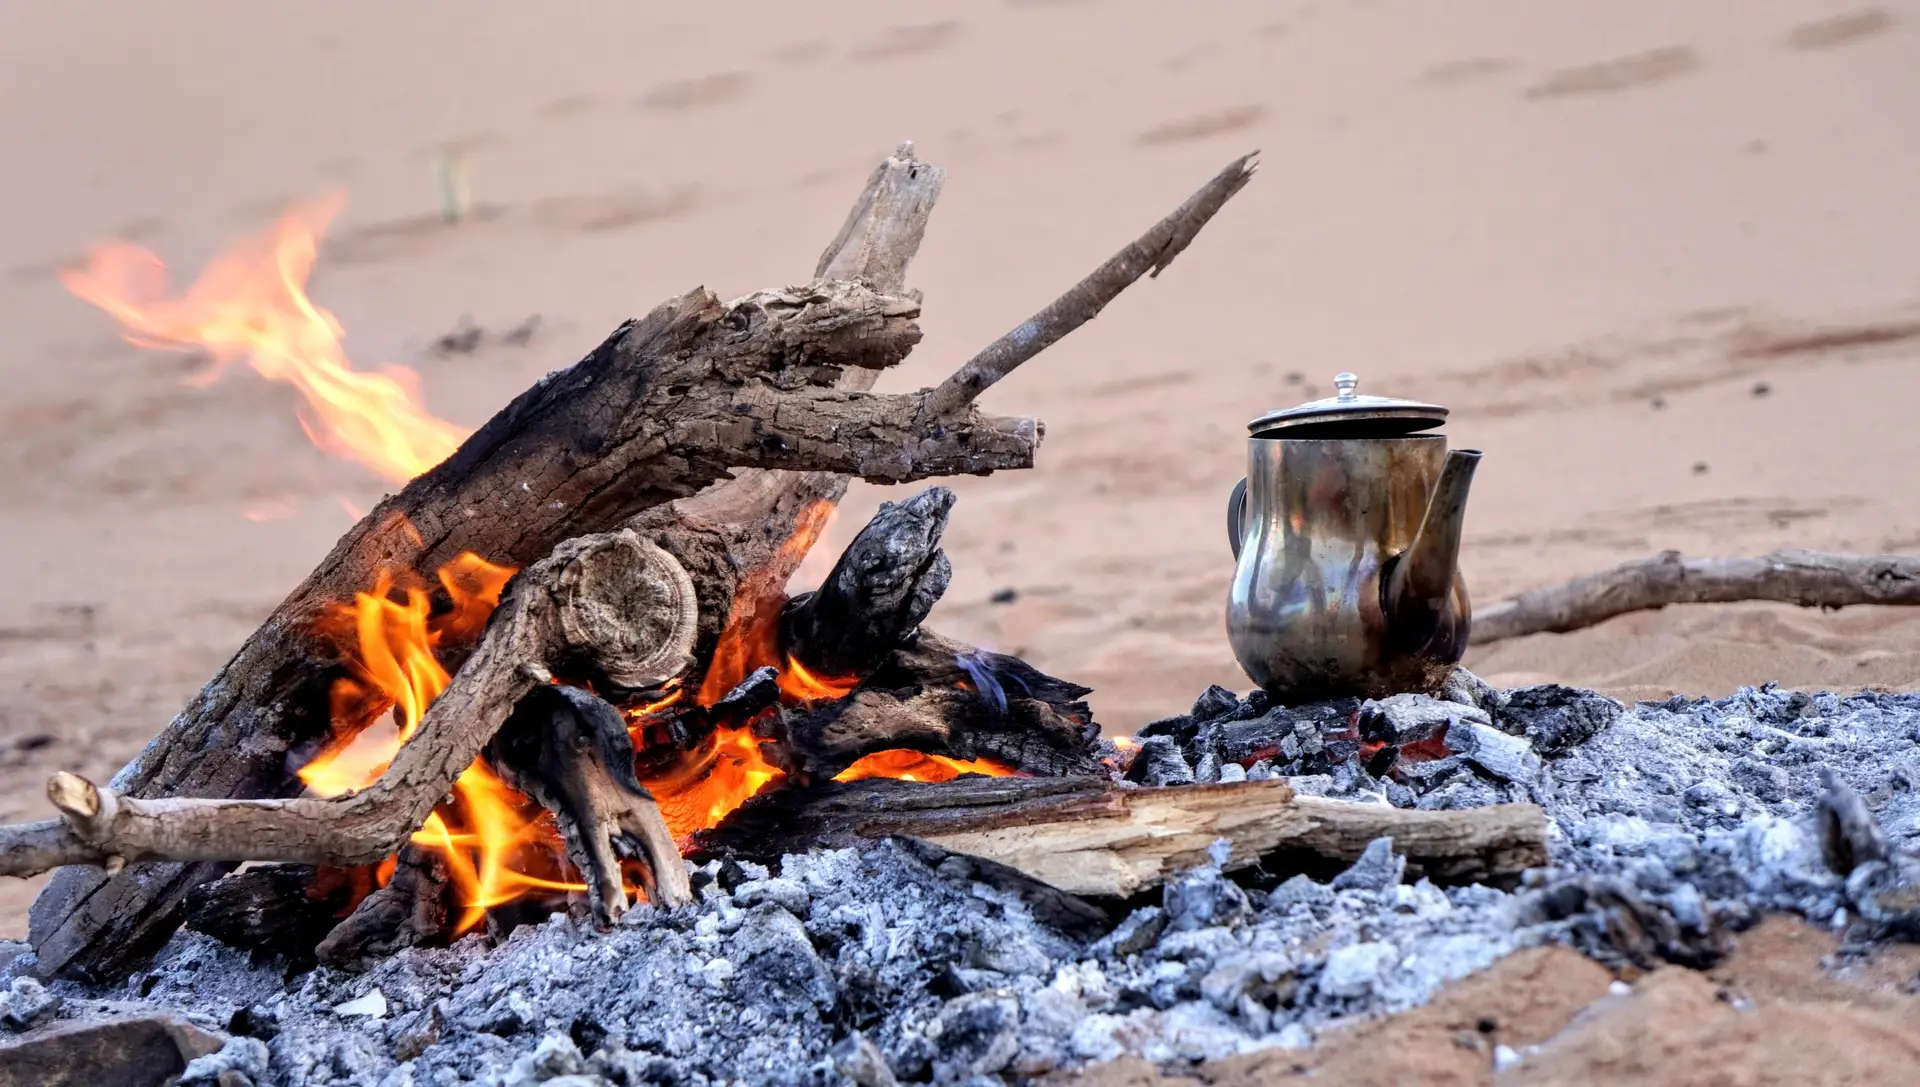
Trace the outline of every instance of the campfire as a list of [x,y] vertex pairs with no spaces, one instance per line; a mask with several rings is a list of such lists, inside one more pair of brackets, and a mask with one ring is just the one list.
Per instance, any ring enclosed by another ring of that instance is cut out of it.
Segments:
[[[145,1000],[194,1011],[225,1043],[173,1030],[165,1059],[192,1082],[381,1082],[403,1064],[422,1082],[504,1075],[530,1083],[591,1074],[613,1082],[964,1082],[981,1075],[1031,1076],[1128,1052],[1176,1062],[1303,1044],[1340,1016],[1411,1006],[1442,984],[1529,943],[1565,942],[1620,970],[1713,963],[1758,909],[1785,909],[1874,938],[1920,932],[1920,857],[1892,842],[1863,802],[1876,751],[1911,739],[1920,711],[1911,698],[1795,699],[1766,689],[1723,701],[1632,706],[1559,686],[1498,692],[1456,668],[1431,691],[1297,703],[1217,688],[1133,737],[1103,737],[1079,685],[925,626],[952,573],[941,543],[956,497],[937,484],[879,507],[811,590],[788,590],[854,476],[888,484],[1030,467],[1043,432],[1036,420],[985,416],[973,399],[1181,253],[1254,173],[1252,155],[1234,161],[1139,239],[932,389],[883,396],[868,390],[918,342],[921,300],[904,279],[945,176],[905,145],[879,166],[809,282],[723,301],[702,288],[659,306],[466,433],[427,412],[414,374],[354,370],[334,318],[304,294],[328,208],[302,208],[170,299],[151,255],[107,246],[66,280],[145,345],[191,348],[299,387],[314,444],[404,485],[366,514],[142,754],[106,786],[61,772],[47,786],[59,818],[0,829],[0,875],[58,871],[33,909],[30,949],[0,999],[0,1028],[33,1030]],[[1728,569],[1671,559],[1491,610],[1500,634],[1734,591]],[[1804,556],[1748,579],[1746,593],[1845,604],[1911,592],[1908,559]],[[81,1032],[40,1052],[46,1062],[99,1048]],[[1841,749],[1855,762],[1795,784]]]

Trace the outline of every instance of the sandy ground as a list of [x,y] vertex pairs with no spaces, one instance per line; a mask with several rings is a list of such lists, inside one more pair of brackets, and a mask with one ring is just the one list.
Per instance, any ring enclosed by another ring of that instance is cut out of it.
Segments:
[[[1709,1084],[1727,1087],[1898,1087],[1910,1083],[1920,1056],[1920,1005],[1914,981],[1920,955],[1904,946],[1827,970],[1822,962],[1837,960],[1836,938],[1797,922],[1774,917],[1741,937],[1733,955],[1708,974],[1673,967],[1621,980],[1625,991],[1613,991],[1608,971],[1569,950],[1555,947],[1524,950],[1450,986],[1427,1005],[1402,1015],[1323,1034],[1308,1051],[1268,1050],[1164,1073],[1139,1061],[1122,1061],[1054,1078],[1056,1087],[1181,1087],[1194,1083],[1232,1087],[1308,1081],[1362,1087],[1394,1085],[1536,1087],[1698,1087]],[[1495,1072],[1498,1047],[1506,1047],[1518,1061]]]
[[[184,274],[295,199],[338,188],[350,197],[311,286],[343,322],[356,360],[417,367],[433,410],[472,427],[543,372],[573,361],[622,319],[701,282],[728,296],[805,276],[877,157],[907,137],[952,174],[912,280],[926,293],[925,345],[883,389],[930,382],[1053,296],[1241,151],[1263,148],[1265,169],[1179,263],[987,396],[990,409],[1045,418],[1049,438],[1034,472],[964,482],[948,545],[957,573],[939,625],[1095,687],[1098,716],[1119,732],[1183,707],[1206,682],[1244,686],[1221,634],[1228,560],[1219,511],[1244,462],[1243,422],[1266,409],[1329,393],[1335,371],[1359,372],[1365,390],[1448,403],[1455,443],[1486,449],[1463,561],[1482,601],[1664,549],[1751,554],[1785,545],[1870,551],[1920,550],[1920,216],[1920,2],[1863,7],[1824,0],[1289,1],[731,2],[724,15],[615,3],[159,4],[98,0],[0,7],[0,327],[0,562],[13,576],[0,601],[0,820],[39,817],[41,780],[56,767],[110,775],[183,703],[383,487],[364,471],[315,452],[295,422],[293,392],[242,372],[193,388],[190,361],[132,348],[54,278],[89,242],[112,235],[153,247]],[[1670,612],[1478,650],[1469,663],[1498,682],[1558,679],[1630,692],[1717,692],[1766,680],[1839,689],[1920,680],[1920,615],[1729,606]],[[448,146],[469,155],[478,215],[454,228],[438,222],[431,155]],[[441,357],[430,344],[467,317],[495,333],[536,315],[531,341]],[[19,933],[28,886],[0,887],[0,933]],[[863,487],[841,516],[830,548],[885,495]]]

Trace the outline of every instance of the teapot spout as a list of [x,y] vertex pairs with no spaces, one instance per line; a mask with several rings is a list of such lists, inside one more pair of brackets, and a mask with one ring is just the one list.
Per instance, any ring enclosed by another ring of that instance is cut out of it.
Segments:
[[1441,476],[1431,493],[1424,518],[1412,544],[1394,562],[1385,586],[1383,602],[1391,634],[1403,647],[1416,651],[1427,646],[1447,625],[1449,606],[1454,593],[1465,512],[1473,476],[1483,453],[1477,450],[1454,450],[1448,454]]

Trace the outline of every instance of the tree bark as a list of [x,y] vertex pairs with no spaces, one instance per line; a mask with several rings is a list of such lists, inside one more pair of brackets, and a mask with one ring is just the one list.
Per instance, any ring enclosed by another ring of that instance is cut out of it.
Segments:
[[1673,604],[1767,601],[1830,609],[1861,605],[1920,605],[1920,558],[1821,553],[1801,550],[1783,550],[1761,557],[1686,558],[1674,550],[1557,585],[1531,590],[1477,612],[1471,620],[1471,643],[1477,645],[1544,632],[1564,632],[1584,628],[1630,612],[1660,609]]
[[892,836],[913,837],[957,853],[989,859],[1072,894],[1125,899],[1159,884],[1179,871],[1208,863],[1211,845],[1224,837],[1232,847],[1227,870],[1249,867],[1279,853],[1309,854],[1327,861],[1351,864],[1375,838],[1390,837],[1413,871],[1443,883],[1508,881],[1547,861],[1545,816],[1533,805],[1504,805],[1464,811],[1415,811],[1296,795],[1283,781],[1127,789],[1100,778],[960,778],[940,784],[873,779],[774,793],[751,801],[712,830],[695,836],[694,860],[731,856],[765,861],[805,848],[837,848]]

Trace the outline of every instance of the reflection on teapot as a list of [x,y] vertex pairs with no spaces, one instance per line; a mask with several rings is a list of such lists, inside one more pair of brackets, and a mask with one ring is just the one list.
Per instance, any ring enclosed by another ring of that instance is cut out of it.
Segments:
[[1445,437],[1422,433],[1444,423],[1445,407],[1356,394],[1357,378],[1343,372],[1336,379],[1337,396],[1265,415],[1249,425],[1249,471],[1228,500],[1229,539],[1238,562],[1229,598],[1227,624],[1230,644],[1240,664],[1257,684],[1283,702],[1436,690],[1466,651],[1471,609],[1457,566],[1466,503],[1480,451],[1448,449]]

